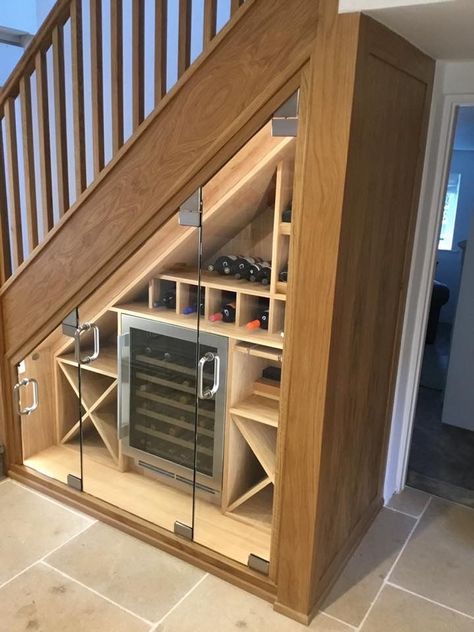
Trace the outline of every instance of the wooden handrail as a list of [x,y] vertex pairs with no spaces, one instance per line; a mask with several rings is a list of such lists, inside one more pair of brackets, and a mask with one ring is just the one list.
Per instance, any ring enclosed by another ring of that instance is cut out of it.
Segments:
[[69,16],[69,13],[71,0],[58,0],[55,4],[38,31],[26,49],[24,54],[16,65],[6,83],[4,84],[0,93],[0,111],[3,111],[4,104],[9,97],[17,97],[19,90],[19,83],[21,78],[34,70],[36,56],[39,51],[43,52],[51,45],[52,32],[56,26],[65,22]]
[[[89,22],[84,25],[81,0],[58,0],[0,93],[0,121],[6,129],[5,145],[0,144],[0,236],[3,247],[0,256],[0,281],[2,285],[42,246],[54,226],[71,208],[87,188],[87,171],[95,181],[105,167],[106,143],[110,140],[113,159],[124,144],[124,109],[128,108],[131,113],[133,136],[145,119],[145,0],[133,0],[131,7],[132,38],[131,43],[132,70],[130,103],[124,103],[123,32],[123,1],[115,0],[111,3],[109,26],[103,24],[102,0],[90,0]],[[154,0],[155,18],[154,67],[154,106],[158,108],[167,91],[168,29],[167,0]],[[177,75],[179,80],[190,66],[192,0],[179,0],[179,14],[177,40]],[[217,0],[206,0],[202,27],[203,51],[207,50],[216,34]],[[111,99],[111,120],[104,119],[104,73],[110,73]],[[90,97],[84,93],[84,58],[86,49],[90,49]],[[104,53],[104,28],[110,28],[110,52]],[[243,0],[231,0],[231,16],[243,5]],[[72,135],[66,104],[72,102]],[[86,121],[90,121],[90,140],[87,144]],[[67,81],[66,72],[71,72],[71,81]],[[34,79],[36,96],[32,100]],[[69,47],[71,55],[69,65],[67,58]],[[90,156],[86,156],[86,146],[90,149]]]

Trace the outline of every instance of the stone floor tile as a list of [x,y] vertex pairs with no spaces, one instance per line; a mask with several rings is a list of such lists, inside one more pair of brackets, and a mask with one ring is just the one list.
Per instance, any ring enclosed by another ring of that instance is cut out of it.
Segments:
[[474,632],[474,620],[408,593],[389,586],[385,586],[362,628],[360,632]]
[[422,491],[406,486],[402,492],[393,496],[390,500],[387,506],[418,518],[421,514],[426,506],[430,497],[430,495]]
[[423,596],[453,608],[474,617],[474,510],[439,499],[433,498],[396,566],[390,579],[394,583]]
[[44,556],[50,551],[60,545],[92,524],[91,520],[73,512],[11,481],[0,484],[0,584],[9,579]]
[[204,576],[204,572],[158,549],[102,523],[96,523],[83,534],[48,557],[47,562],[56,568],[137,614],[149,620],[157,621]]
[[345,568],[326,599],[321,609],[341,620],[356,626],[360,624],[407,539],[416,522],[412,517],[384,508],[380,512]]
[[251,632],[351,632],[352,629],[324,615],[320,614],[314,619],[309,628],[275,612],[271,604],[210,575],[168,616],[158,625],[157,632],[208,632],[212,630],[220,632],[233,632],[240,630]]
[[9,632],[144,632],[149,631],[149,625],[53,570],[39,563],[18,576],[0,590],[0,624],[2,631]]

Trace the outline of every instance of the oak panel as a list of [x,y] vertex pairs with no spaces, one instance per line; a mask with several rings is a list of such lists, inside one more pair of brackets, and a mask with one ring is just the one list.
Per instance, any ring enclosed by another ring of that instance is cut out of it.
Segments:
[[[180,88],[166,96],[162,108],[149,118],[137,139],[127,144],[118,158],[69,214],[43,247],[17,277],[2,292],[5,320],[7,354],[27,355],[27,347],[52,330],[71,309],[88,295],[167,219],[198,184],[206,181],[256,130],[278,105],[272,98],[280,89],[295,90],[288,82],[309,55],[318,17],[317,4],[309,0],[298,0],[298,12],[283,0],[276,2],[266,0],[247,4],[231,28],[223,31]],[[242,56],[253,59],[255,63],[249,67],[240,63]],[[216,84],[224,86],[217,100],[214,88]]]

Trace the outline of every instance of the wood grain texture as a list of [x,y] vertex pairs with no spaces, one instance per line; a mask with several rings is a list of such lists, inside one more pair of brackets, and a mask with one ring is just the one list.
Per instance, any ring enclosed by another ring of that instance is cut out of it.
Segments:
[[0,136],[0,245],[1,249],[0,260],[0,284],[3,284],[10,276],[12,272],[10,240],[9,237],[10,233],[8,212],[7,199],[7,186],[3,137],[3,132]]
[[[304,74],[300,94],[300,124],[295,167],[292,222],[293,233],[290,247],[289,266],[291,273],[289,280],[285,335],[285,347],[292,352],[283,356],[282,392],[276,486],[277,492],[276,505],[278,568],[277,582],[278,586],[277,607],[308,614],[311,608],[311,586],[315,543],[314,539],[326,391],[326,376],[330,353],[330,339],[338,248],[354,85],[358,34],[358,17],[354,15],[337,16],[337,2],[323,2],[320,35],[317,39],[308,71]],[[305,296],[305,308],[301,311],[297,297]],[[307,314],[312,314],[310,327]],[[291,419],[291,433],[287,426]],[[297,512],[290,507],[299,507]]]
[[28,74],[20,82],[21,119],[22,123],[23,156],[24,168],[25,196],[25,207],[26,215],[29,250],[32,251],[38,243],[38,232],[37,209],[34,155],[31,92],[31,78]]
[[155,0],[155,41],[154,70],[155,92],[155,105],[156,107],[166,93],[167,73],[167,0]]
[[132,7],[132,126],[135,131],[144,119],[144,81],[145,67],[144,56],[145,36],[144,31],[145,9],[144,0],[134,0]]
[[[289,8],[285,1],[246,2],[236,22],[217,36],[207,54],[203,56],[182,86],[164,99],[160,110],[145,123],[138,139],[124,147],[120,156],[82,199],[19,275],[0,291],[4,308],[6,344],[9,356],[23,356],[54,328],[69,311],[89,294],[175,212],[180,202],[202,182],[206,182],[265,121],[278,106],[296,88],[294,76],[310,53],[317,20],[317,7],[312,0],[298,0],[298,11]],[[225,86],[225,101],[215,98],[214,88],[217,84]],[[239,61],[243,55],[255,60],[251,68],[244,68]]]
[[40,173],[41,181],[41,200],[43,232],[45,236],[52,228],[54,223],[53,214],[51,167],[50,136],[48,106],[48,90],[46,57],[45,53],[40,51],[36,57],[35,64],[36,80],[38,128]]
[[53,30],[52,39],[53,73],[54,93],[55,132],[56,146],[57,189],[58,199],[59,215],[60,217],[69,209],[69,192],[68,169],[67,146],[66,111],[65,96],[64,48],[64,35],[62,26],[58,26]]
[[217,2],[217,0],[204,0],[204,14],[203,47],[205,48],[208,43],[213,39],[216,33]]
[[243,3],[243,0],[231,0],[231,16],[233,16],[233,15]]
[[10,243],[14,270],[22,263],[24,256],[22,234],[22,225],[19,178],[16,113],[14,99],[8,99],[5,106],[6,157],[8,172],[9,212],[10,220],[9,224],[10,230]]
[[103,101],[103,69],[102,46],[102,0],[90,0],[90,26],[91,48],[91,88],[92,110],[92,127],[93,163],[94,177],[96,177],[104,167],[104,124]]
[[178,79],[182,75],[189,66],[190,62],[191,32],[191,20],[192,4],[191,0],[179,0],[179,18],[178,41]]
[[113,155],[115,155],[123,144],[124,133],[123,104],[123,5],[122,0],[117,0],[111,3],[110,11],[111,29],[111,92],[112,110],[111,114],[112,118],[112,147]]
[[[331,357],[328,374],[328,390],[320,476],[325,490],[319,495],[313,582],[313,597],[328,580],[333,560],[372,504],[382,499],[381,473],[385,470],[386,445],[390,424],[399,348],[420,186],[434,66],[434,62],[400,38],[368,18],[362,18],[362,24],[341,234],[332,330]],[[333,507],[331,521],[324,517],[330,506]],[[337,511],[332,504],[336,492],[339,500]]]
[[[312,84],[313,105],[307,122],[311,135],[302,139],[306,146],[302,174],[298,167],[291,261],[286,340],[292,351],[284,368],[282,426],[291,418],[292,433],[286,432],[282,443],[278,590],[277,609],[293,616],[309,615],[337,575],[348,552],[355,546],[381,502],[380,472],[385,462],[385,451],[404,298],[402,290],[406,281],[423,154],[433,62],[402,40],[363,16],[359,34],[356,16],[346,16],[330,19],[322,52],[316,43],[315,59],[330,75],[318,70]],[[295,296],[306,292],[305,311],[298,309]],[[288,509],[292,501],[306,509],[303,514]],[[304,313],[314,314],[310,328]],[[324,103],[318,102],[318,94],[325,94]],[[309,269],[303,262],[312,260]]]
[[[83,35],[82,4],[81,0],[72,0],[71,5],[71,61],[72,83],[73,115],[74,143],[75,175],[75,186],[76,200],[86,188],[85,132],[84,111],[83,51]],[[113,12],[115,5],[121,0],[117,0],[111,4],[111,12]]]

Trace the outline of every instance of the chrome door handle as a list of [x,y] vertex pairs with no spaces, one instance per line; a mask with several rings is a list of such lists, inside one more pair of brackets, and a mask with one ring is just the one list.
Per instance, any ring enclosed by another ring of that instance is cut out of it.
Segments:
[[[36,379],[30,378],[24,378],[14,386],[13,390],[17,408],[18,415],[29,415],[37,409],[39,404],[39,392],[38,383]],[[21,407],[20,392],[21,387],[26,386],[31,383],[33,387],[33,401],[31,406],[28,406],[22,409]]]
[[[198,367],[198,397],[201,399],[210,399],[215,395],[219,388],[220,360],[219,356],[216,353],[208,352],[199,360]],[[203,380],[204,365],[209,362],[214,362],[214,375],[212,388],[206,388],[204,391]]]
[[[99,355],[100,351],[100,332],[99,328],[96,324],[92,323],[84,323],[76,329],[75,336],[75,353],[76,361],[80,364],[87,364],[97,359]],[[80,337],[82,333],[89,330],[93,330],[94,349],[92,354],[83,358],[80,357]]]

